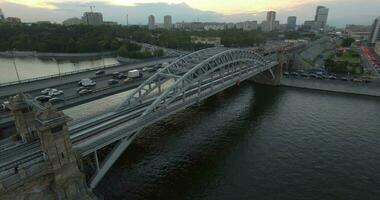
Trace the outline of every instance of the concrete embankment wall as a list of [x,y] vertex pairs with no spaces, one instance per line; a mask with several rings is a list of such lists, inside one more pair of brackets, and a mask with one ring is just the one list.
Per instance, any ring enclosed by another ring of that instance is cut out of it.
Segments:
[[319,90],[343,93],[372,96],[380,97],[380,82],[370,83],[361,83],[349,82],[337,80],[317,80],[313,79],[295,78],[287,78],[283,77],[281,81],[281,86],[295,87],[300,88]]
[[97,57],[104,56],[112,56],[116,55],[116,51],[103,52],[87,53],[54,53],[46,52],[26,51],[6,51],[4,52],[0,52],[0,57],[11,57],[15,56],[16,57],[34,57],[53,58],[66,58],[70,59],[70,58],[74,59],[83,58]]

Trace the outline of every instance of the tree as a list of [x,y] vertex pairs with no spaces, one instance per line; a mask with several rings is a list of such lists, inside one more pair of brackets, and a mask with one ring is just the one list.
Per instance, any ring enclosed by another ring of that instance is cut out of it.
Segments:
[[354,42],[356,41],[352,38],[345,38],[344,40],[343,38],[342,45],[344,47],[350,47],[351,46],[353,42]]

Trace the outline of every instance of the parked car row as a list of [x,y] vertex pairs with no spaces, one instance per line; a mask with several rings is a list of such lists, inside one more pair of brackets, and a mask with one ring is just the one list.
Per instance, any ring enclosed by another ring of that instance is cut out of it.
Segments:
[[380,73],[380,66],[376,58],[374,57],[369,48],[365,47],[361,47],[361,51],[365,54],[370,61],[372,65],[375,69],[376,71]]
[[347,81],[357,82],[370,83],[371,81],[371,80],[364,78],[354,77],[352,78],[343,76],[341,77],[337,77],[336,75],[332,74],[324,74],[308,73],[304,72],[300,73],[296,72],[284,72],[283,75],[287,77],[290,76],[297,77],[299,76],[307,78],[324,79],[336,80]]

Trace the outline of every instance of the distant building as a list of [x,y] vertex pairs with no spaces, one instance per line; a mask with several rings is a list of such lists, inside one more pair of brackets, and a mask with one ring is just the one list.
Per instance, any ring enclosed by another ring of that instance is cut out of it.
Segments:
[[307,20],[309,21],[305,21],[302,27],[302,31],[312,31],[315,25],[315,21],[313,20]]
[[226,26],[224,23],[205,23],[204,28],[204,30],[208,31],[209,30],[225,30]]
[[49,21],[37,21],[36,24],[51,24],[51,22]]
[[374,21],[372,26],[370,35],[369,36],[369,42],[372,46],[373,45],[377,44],[375,43],[380,41],[380,16],[378,17],[374,20]]
[[191,43],[198,44],[207,44],[217,46],[221,46],[221,38],[219,37],[203,37],[195,36],[191,36]]
[[295,16],[289,16],[287,20],[287,31],[296,31],[297,25],[296,26],[297,17]]
[[154,30],[155,28],[155,17],[152,15],[151,14],[148,18],[148,29],[150,30]]
[[316,10],[314,29],[318,31],[323,30],[324,30],[327,24],[328,15],[329,11],[329,9],[323,6],[318,6]]
[[62,24],[66,26],[78,25],[83,24],[83,21],[80,19],[76,17],[72,17],[74,18],[70,18],[63,21]]
[[243,29],[241,30],[246,31],[257,30],[258,29],[258,25],[257,21],[247,21],[243,22],[240,22],[236,24],[236,28],[239,29]]
[[103,24],[103,25],[112,26],[118,25],[117,22],[108,21],[104,21]]
[[233,23],[227,23],[226,26],[227,29],[232,29],[236,28],[236,25]]
[[380,41],[378,41],[377,43],[376,41],[375,47],[375,51],[380,57]]
[[13,24],[17,24],[21,23],[21,19],[16,17],[7,17],[6,20],[6,22]]
[[96,12],[85,12],[82,17],[82,22],[83,20],[84,24],[96,26],[104,24],[103,23],[103,17],[102,13]]
[[268,28],[269,30],[267,31],[271,31],[275,30],[276,23],[275,25],[276,17],[276,12],[274,11],[269,11],[267,14],[267,22]]
[[169,29],[168,30],[172,29],[172,17],[170,15],[166,15],[165,17],[164,15],[164,25],[165,29]]
[[369,26],[358,25],[354,25],[350,24],[352,25],[346,25],[345,31],[345,35],[348,37],[352,38],[356,40],[368,40],[370,32],[371,27]]
[[1,7],[0,9],[0,21],[5,20],[5,17],[3,13]]

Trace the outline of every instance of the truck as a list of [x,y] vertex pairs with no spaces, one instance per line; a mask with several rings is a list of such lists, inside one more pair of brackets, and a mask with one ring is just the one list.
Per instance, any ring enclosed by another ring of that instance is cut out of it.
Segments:
[[142,75],[139,70],[135,70],[137,69],[128,71],[128,78],[141,78],[142,76]]

